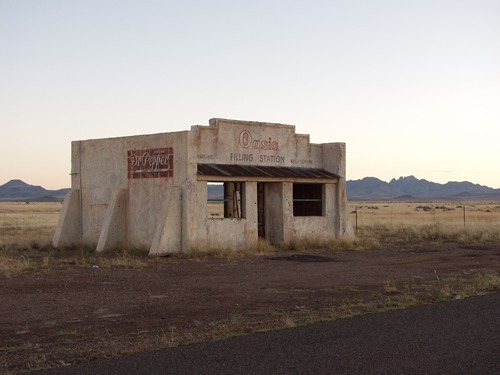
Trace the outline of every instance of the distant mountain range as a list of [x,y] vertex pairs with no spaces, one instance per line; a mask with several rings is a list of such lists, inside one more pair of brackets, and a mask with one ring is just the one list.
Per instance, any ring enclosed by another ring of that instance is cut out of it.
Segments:
[[67,193],[70,189],[68,188],[56,190],[47,190],[40,186],[30,185],[18,179],[14,179],[0,186],[0,201],[62,201]]
[[[465,181],[461,182],[450,182],[442,184],[432,182],[412,176],[406,176],[386,182],[374,177],[368,177],[358,180],[347,180],[347,195],[349,200],[397,200],[401,201],[422,200],[500,200],[500,189],[495,189]],[[70,188],[56,190],[47,190],[40,186],[30,185],[16,178],[0,186],[0,201],[62,201]],[[209,186],[209,198],[218,198],[222,196],[221,186]]]
[[353,180],[347,181],[347,195],[349,200],[455,200],[500,200],[500,189],[495,189],[466,181],[462,182],[449,182],[442,184],[431,182],[424,179],[418,179],[413,176],[406,176],[386,182],[374,177],[366,177],[360,180]]

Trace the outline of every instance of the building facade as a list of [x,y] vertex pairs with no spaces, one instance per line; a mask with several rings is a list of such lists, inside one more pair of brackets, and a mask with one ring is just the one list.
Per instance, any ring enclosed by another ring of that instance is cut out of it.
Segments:
[[223,247],[238,250],[255,247],[261,237],[274,245],[311,238],[320,239],[353,238],[353,231],[349,220],[345,184],[345,143],[310,144],[308,135],[296,134],[294,126],[277,124],[219,119],[211,119],[209,126],[194,126],[188,131],[72,142],[71,190],[65,199],[53,242],[56,247],[69,246],[82,243],[96,246],[97,251],[115,248],[134,248],[149,249],[150,256]]

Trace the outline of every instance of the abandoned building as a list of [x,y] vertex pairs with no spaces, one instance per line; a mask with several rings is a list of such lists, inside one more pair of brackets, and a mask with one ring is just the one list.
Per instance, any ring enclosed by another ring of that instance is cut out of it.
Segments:
[[353,234],[347,207],[345,169],[345,143],[310,144],[308,135],[295,133],[295,126],[278,124],[220,119],[212,119],[208,126],[192,126],[189,131],[78,141],[72,142],[71,157],[71,190],[65,199],[53,241],[55,247],[83,244],[96,246],[97,251],[121,247],[148,249],[151,256],[179,252],[188,252],[193,249],[230,248],[237,250],[255,247],[261,237],[274,245],[298,240],[351,238]]

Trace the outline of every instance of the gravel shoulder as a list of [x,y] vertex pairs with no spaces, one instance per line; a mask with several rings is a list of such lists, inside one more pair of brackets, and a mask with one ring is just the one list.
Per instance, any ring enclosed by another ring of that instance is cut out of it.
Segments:
[[68,367],[53,369],[42,373],[48,375],[65,374],[69,375],[114,374],[134,373],[138,375],[175,374],[328,374],[498,374],[500,370],[498,359],[500,336],[500,292],[485,296],[473,297],[462,300],[419,306],[406,309],[320,323],[298,328],[274,331],[266,333],[155,351],[146,352]]

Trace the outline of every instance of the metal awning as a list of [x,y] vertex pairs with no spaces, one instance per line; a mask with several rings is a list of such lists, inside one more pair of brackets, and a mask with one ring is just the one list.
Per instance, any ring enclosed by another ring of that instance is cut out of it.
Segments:
[[220,164],[197,164],[197,174],[201,176],[234,177],[251,177],[280,178],[287,179],[287,178],[310,179],[333,179],[337,180],[339,176],[335,174],[319,168],[286,167],[284,166],[268,166],[246,165]]

